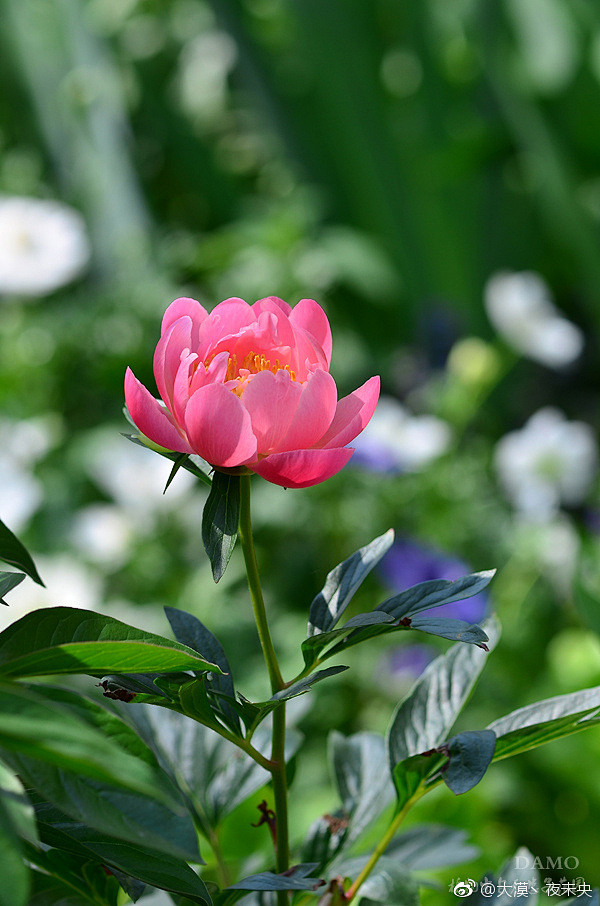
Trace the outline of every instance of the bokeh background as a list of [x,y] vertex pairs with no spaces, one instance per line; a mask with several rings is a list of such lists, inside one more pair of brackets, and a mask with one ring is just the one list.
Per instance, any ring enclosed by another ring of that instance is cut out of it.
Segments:
[[[0,516],[33,551],[48,589],[22,584],[0,615],[2,627],[33,607],[60,603],[92,608],[164,633],[163,604],[187,608],[209,624],[236,661],[244,693],[266,697],[265,683],[239,556],[216,587],[199,539],[204,490],[181,471],[163,497],[169,464],[124,439],[122,380],[127,364],[152,387],[151,358],[165,306],[178,295],[192,295],[209,308],[228,296],[315,298],[326,308],[334,330],[333,372],[342,395],[374,373],[381,374],[385,399],[348,468],[321,487],[292,492],[256,481],[254,519],[265,588],[286,673],[297,673],[308,606],[332,566],[392,525],[399,543],[356,598],[357,612],[414,582],[498,566],[490,596],[458,608],[455,615],[478,620],[488,608],[498,612],[505,633],[462,720],[462,729],[479,729],[516,706],[600,683],[600,515],[597,466],[600,300],[600,6],[580,0],[179,0],[0,0]],[[600,734],[595,729],[493,767],[478,788],[458,799],[443,789],[420,805],[410,823],[436,820],[464,828],[481,855],[437,880],[480,876],[525,844],[540,859],[575,856],[580,867],[566,875],[600,883]],[[337,807],[327,780],[324,731],[384,730],[395,704],[443,643],[408,633],[396,642],[354,648],[351,669],[301,700],[296,718],[306,737],[306,758],[297,771],[293,835],[299,841],[314,818]],[[226,835],[239,860],[261,843],[253,800],[228,819]]]

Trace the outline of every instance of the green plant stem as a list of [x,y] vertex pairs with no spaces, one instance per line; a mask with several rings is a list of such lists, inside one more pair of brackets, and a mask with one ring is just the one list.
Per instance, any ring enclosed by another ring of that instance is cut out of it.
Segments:
[[351,902],[354,898],[362,885],[369,876],[379,859],[384,853],[410,809],[421,798],[425,791],[421,786],[404,805],[392,821],[383,837],[381,839],[364,867],[350,887],[346,892],[345,897],[346,902]]
[[223,853],[218,835],[216,830],[211,829],[209,836],[209,842],[215,856],[217,876],[222,887],[227,887],[231,882],[227,865],[223,855]]
[[[285,687],[271,638],[259,576],[252,533],[250,501],[250,475],[244,475],[240,477],[241,489],[241,501],[239,527],[239,536],[243,551],[249,588],[259,637],[270,680],[273,695]],[[289,868],[289,841],[287,795],[287,775],[285,757],[286,711],[284,701],[273,710],[271,762],[268,769],[271,773],[275,804],[276,826],[275,845],[277,870],[280,874]],[[286,906],[289,902],[288,891],[277,891],[277,906]]]

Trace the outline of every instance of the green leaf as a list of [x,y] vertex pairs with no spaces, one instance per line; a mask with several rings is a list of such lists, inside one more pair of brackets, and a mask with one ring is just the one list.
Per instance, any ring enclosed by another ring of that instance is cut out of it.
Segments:
[[179,470],[183,466],[189,455],[185,453],[181,453],[175,460],[174,464],[168,477],[167,481],[163,490],[163,494],[165,494],[173,480]]
[[423,582],[387,599],[375,609],[392,615],[397,619],[408,617],[425,610],[474,596],[486,588],[495,574],[496,570],[489,570],[472,574],[452,581],[448,580],[434,580]]
[[317,866],[313,863],[304,863],[292,867],[284,874],[278,874],[268,871],[250,876],[224,889],[227,890],[271,891],[280,890],[316,890],[326,882],[321,879],[308,876]]
[[37,868],[42,870],[33,872],[33,893],[28,906],[79,906],[90,903],[96,906],[117,906],[120,887],[117,880],[101,866],[92,862],[84,857],[52,849],[42,851],[28,846],[27,858]]
[[547,699],[519,709],[492,723],[487,727],[497,735],[496,748],[493,761],[496,761],[531,749],[550,741],[558,739],[600,723],[600,686]]
[[473,788],[483,777],[492,760],[496,743],[496,734],[490,730],[481,731],[469,731],[461,733],[449,740],[444,747],[448,749],[449,760],[443,769],[442,778],[451,791],[458,795],[466,792]]
[[7,605],[7,603],[3,599],[6,594],[20,584],[25,579],[25,574],[12,572],[0,572],[0,603]]
[[473,644],[487,651],[488,635],[476,624],[471,624],[465,621],[448,618],[427,617],[411,618],[411,624],[410,628],[447,639]]
[[21,839],[21,835],[34,842],[38,839],[32,807],[28,801],[21,783],[4,765],[0,763],[0,863],[2,879],[0,886],[0,906],[25,906],[28,901],[31,883],[30,870],[26,862]]
[[[50,694],[44,694],[44,689],[29,688],[23,685],[2,683],[0,687],[0,746],[9,753],[14,753],[83,775],[88,778],[109,783],[128,791],[151,797],[170,804],[174,803],[171,786],[161,780],[159,769],[130,753],[103,729],[97,728],[82,720],[62,703],[53,700]],[[15,757],[11,754],[7,761],[12,764]],[[123,724],[124,732],[131,731]],[[57,690],[57,699],[61,693]]]
[[397,763],[393,768],[392,777],[397,794],[396,812],[400,811],[412,797],[425,787],[427,781],[438,774],[439,770],[447,760],[447,755],[439,749],[433,749],[417,755],[410,756]]
[[306,666],[311,667],[316,663],[320,654],[327,645],[333,641],[343,642],[343,638],[349,638],[356,629],[375,626],[379,627],[384,623],[386,629],[392,628],[388,625],[396,622],[394,617],[377,611],[356,615],[341,627],[323,632],[308,637],[302,643],[302,652]]
[[[388,740],[391,768],[408,757],[436,748],[446,740],[453,725],[464,705],[486,661],[486,654],[475,647],[458,643],[447,652],[434,660],[426,669],[409,694],[399,706],[393,718],[388,734]],[[485,623],[490,637],[490,647],[493,648],[499,633],[497,622],[490,620]]]
[[479,855],[478,848],[466,842],[466,833],[463,829],[431,824],[425,826],[415,827],[397,836],[386,849],[385,854],[394,858],[395,862],[409,867],[413,871],[451,866],[476,859]]
[[[211,830],[217,827],[225,816],[268,782],[270,775],[252,759],[233,745],[204,726],[175,711],[163,711],[144,704],[135,704],[126,708],[125,718],[134,725],[147,745],[153,750],[163,769],[177,781],[178,785],[184,792],[207,837]],[[270,757],[270,731],[260,728],[253,737],[253,744],[261,754]],[[286,735],[286,760],[290,759],[300,745],[301,736],[291,728]]]
[[[206,676],[207,688],[226,694],[235,700],[235,690],[231,668],[221,643],[204,625],[201,621],[194,616],[184,611],[169,607],[165,607],[165,613],[177,640],[188,647],[203,654],[219,667],[222,673]],[[241,734],[241,729],[239,718],[236,712],[225,700],[221,699],[221,710],[223,717],[234,733]]]
[[240,478],[236,475],[222,473],[217,471],[213,477],[211,491],[205,505],[202,520],[202,540],[211,564],[214,582],[218,582],[224,573],[236,543],[239,523],[241,499],[240,492]]
[[336,675],[349,669],[348,666],[338,665],[317,672],[294,683],[286,688],[281,690],[276,693],[268,701],[257,704],[260,707],[269,707],[269,710],[280,701],[284,701],[303,694],[309,691],[314,684],[332,676]]
[[327,576],[324,587],[311,603],[307,633],[308,637],[330,630],[337,622],[367,575],[377,564],[392,545],[395,533],[391,529],[383,535],[375,539],[369,544],[357,551],[350,557],[334,568]]
[[[138,446],[143,447],[157,453],[167,459],[188,471],[203,482],[205,484],[210,487],[212,482],[207,470],[211,467],[197,455],[182,454],[174,452],[161,448],[148,439],[141,435],[134,435],[122,433],[122,436]],[[167,488],[174,475],[173,470],[167,484]],[[135,427],[132,421],[132,426]],[[181,458],[183,455],[185,459]]]
[[0,519],[0,560],[5,562],[20,569],[36,582],[40,585],[45,586],[39,575],[32,558],[19,540]]
[[12,624],[0,634],[0,676],[22,677],[55,674],[81,673],[96,676],[122,672],[172,672],[192,669],[220,672],[219,667],[207,661],[196,652],[177,642],[137,629],[111,617],[76,608],[54,607],[31,612]]
[[387,768],[387,751],[385,739],[376,733],[361,732],[349,737],[345,737],[335,731],[330,734],[329,743],[329,752],[338,791],[347,819],[348,828],[343,842],[345,848],[358,839],[362,834],[393,800],[394,790]]
[[[360,887],[360,904],[373,903],[382,903],[386,906],[418,906],[420,901],[417,882],[408,869],[389,856],[383,855],[378,861],[374,869]],[[339,872],[352,878],[356,877],[367,862],[367,856],[361,856],[352,859],[346,860],[339,866]]]

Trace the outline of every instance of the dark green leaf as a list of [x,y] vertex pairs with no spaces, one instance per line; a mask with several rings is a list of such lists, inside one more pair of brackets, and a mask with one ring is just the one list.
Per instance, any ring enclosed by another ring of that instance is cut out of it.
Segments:
[[0,572],[0,603],[8,606],[6,601],[3,600],[4,596],[10,591],[20,584],[25,579],[25,574],[12,572]]
[[[221,643],[204,625],[201,621],[194,616],[184,611],[169,607],[165,607],[165,612],[177,641],[202,654],[222,670],[223,674],[212,674],[206,677],[206,682],[209,689],[224,693],[235,700],[235,691],[231,668]],[[235,733],[241,733],[240,721],[236,712],[225,699],[221,699],[221,711],[228,724]]]
[[0,896],[0,906],[24,906],[28,902],[31,882],[30,870],[25,861],[25,856],[20,837],[24,836],[30,840],[35,841],[37,837],[33,810],[20,783],[8,769],[0,763],[0,867],[1,871]]
[[542,744],[582,730],[600,723],[600,686],[547,699],[519,709],[490,724],[488,729],[494,731],[497,737],[494,761],[527,751]]
[[[212,483],[211,479],[207,471],[210,467],[201,457],[194,455],[182,454],[166,450],[159,447],[143,436],[133,435],[122,433],[122,436],[137,445],[155,452],[174,463],[180,462],[179,467],[183,468],[198,478],[205,484],[210,487]],[[171,474],[168,485],[174,476],[172,472]],[[181,455],[185,456],[185,459],[181,459]]]
[[375,609],[391,614],[397,619],[408,617],[425,610],[467,598],[479,593],[487,586],[495,574],[496,570],[487,570],[463,577],[453,581],[440,579],[423,582],[389,598]]
[[314,684],[349,669],[347,666],[339,665],[318,671],[310,676],[298,681],[274,694],[271,699],[266,702],[260,703],[260,706],[270,707],[270,711],[277,702],[284,701],[305,693],[309,691]]
[[466,831],[453,827],[431,824],[426,826],[414,827],[398,836],[390,843],[385,852],[399,864],[409,867],[412,871],[450,866],[473,860],[479,856],[479,849],[466,841]]
[[458,795],[469,791],[481,780],[493,758],[496,741],[495,733],[489,729],[480,731],[469,731],[461,733],[449,740],[444,746],[448,748],[449,760],[443,771],[442,776],[444,781],[451,791]]
[[476,645],[487,651],[488,635],[476,624],[470,624],[465,621],[447,618],[427,617],[417,617],[411,618],[411,628],[420,631],[448,639]]
[[[428,666],[407,697],[399,706],[392,721],[388,735],[391,770],[400,762],[409,757],[440,746],[447,738],[452,726],[463,707],[486,661],[486,654],[478,648],[457,643],[446,653],[438,657]],[[490,637],[490,649],[495,645],[499,631],[496,622],[490,619],[485,625]]]
[[4,523],[0,519],[0,560],[1,560],[21,570],[40,585],[44,586],[33,561],[31,557],[23,545]]
[[378,734],[364,732],[345,737],[335,731],[330,735],[329,744],[330,757],[339,794],[347,819],[347,830],[344,842],[344,848],[357,840],[362,834],[393,800],[394,790],[387,767],[387,750],[384,738]]
[[164,495],[172,482],[175,476],[179,470],[184,464],[187,459],[189,454],[181,453],[175,460],[175,461],[168,478],[163,491]]
[[33,871],[33,894],[28,906],[81,906],[90,902],[96,906],[117,906],[120,888],[116,878],[102,866],[89,860],[87,857],[52,849],[43,851],[27,846],[27,857],[36,868],[40,868],[44,874]]
[[397,795],[396,811],[400,811],[413,796],[418,793],[425,785],[426,781],[437,775],[439,770],[447,760],[447,756],[438,749],[433,749],[421,754],[410,756],[397,763],[393,769],[392,776]]
[[[16,684],[2,684],[0,695],[0,746],[8,752],[15,753],[71,771],[92,779],[109,783],[128,791],[156,798],[166,803],[173,803],[172,787],[161,780],[159,769],[130,753],[115,738],[111,738],[104,728],[97,728],[78,718],[70,709],[39,690],[32,689]],[[131,731],[123,724],[123,731]],[[12,764],[14,755],[7,760]]]
[[191,649],[171,640],[137,629],[111,617],[76,608],[54,607],[31,612],[12,624],[0,634],[0,676],[32,676],[52,674],[82,673],[97,676],[122,672],[167,672],[191,669],[220,672],[217,666],[208,662]]
[[269,871],[250,876],[230,886],[226,890],[269,891],[274,890],[316,890],[325,883],[322,879],[307,876],[317,867],[314,863],[304,863],[293,867],[284,874],[276,874]]
[[353,596],[367,575],[377,564],[392,545],[394,538],[393,529],[377,538],[337,566],[328,574],[323,588],[313,601],[310,608],[307,634],[308,638],[333,628],[345,610]]
[[218,582],[224,573],[234,548],[237,538],[241,501],[239,476],[216,471],[213,477],[211,490],[203,511],[202,524],[202,540],[211,564],[214,582]]
[[302,642],[302,652],[306,666],[310,667],[315,664],[321,652],[331,641],[342,641],[344,637],[349,637],[356,629],[386,624],[387,629],[389,624],[395,623],[395,618],[390,615],[375,611],[358,615],[352,618],[340,628],[326,631],[310,636]]
[[[417,883],[407,868],[389,856],[383,855],[379,860],[371,873],[361,886],[359,892],[361,903],[382,903],[386,906],[416,906],[420,903]],[[354,879],[363,868],[367,860],[367,856],[363,856],[345,860],[339,867],[339,872]]]

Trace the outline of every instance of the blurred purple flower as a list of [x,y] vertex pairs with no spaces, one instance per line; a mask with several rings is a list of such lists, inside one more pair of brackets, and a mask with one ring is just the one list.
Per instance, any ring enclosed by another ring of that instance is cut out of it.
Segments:
[[389,653],[389,669],[396,679],[411,681],[419,677],[428,665],[439,653],[433,646],[425,644],[415,644],[410,646],[393,648]]
[[[457,580],[473,571],[464,562],[435,550],[407,540],[397,540],[380,563],[379,570],[384,581],[397,593],[425,581],[440,579]],[[422,612],[430,615],[464,620],[470,623],[477,623],[485,616],[488,604],[488,595],[482,592],[472,597],[444,605]]]

